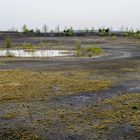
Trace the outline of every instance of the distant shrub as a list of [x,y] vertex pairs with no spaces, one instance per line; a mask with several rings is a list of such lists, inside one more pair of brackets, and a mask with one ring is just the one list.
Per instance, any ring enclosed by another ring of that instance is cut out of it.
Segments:
[[140,39],[140,33],[137,34],[136,35],[135,33],[134,38],[139,39]]
[[129,30],[125,32],[125,36],[134,36],[135,34],[136,33],[132,30]]
[[135,31],[132,29],[127,29],[124,34],[125,37],[129,37],[133,38],[140,39],[140,30]]
[[109,28],[99,28],[98,33],[99,36],[112,36],[113,34]]
[[74,34],[74,32],[72,28],[68,28],[70,29],[65,29],[64,31],[64,35],[67,36],[73,36]]

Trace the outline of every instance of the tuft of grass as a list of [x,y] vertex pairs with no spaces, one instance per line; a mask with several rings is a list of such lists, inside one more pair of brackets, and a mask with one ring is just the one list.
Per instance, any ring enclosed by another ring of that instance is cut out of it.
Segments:
[[16,116],[16,114],[10,113],[6,114],[5,114],[1,116],[0,117],[1,119],[10,120],[15,118]]

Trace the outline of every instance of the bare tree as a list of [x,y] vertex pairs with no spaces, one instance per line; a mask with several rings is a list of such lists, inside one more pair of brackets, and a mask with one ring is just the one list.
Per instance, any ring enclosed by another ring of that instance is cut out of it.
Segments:
[[13,28],[8,29],[8,31],[13,32],[18,32],[18,29],[14,27],[11,27]]
[[59,33],[60,32],[60,28],[58,24],[55,29],[55,32]]
[[48,27],[45,23],[42,28],[42,32],[45,33],[47,33],[48,29]]

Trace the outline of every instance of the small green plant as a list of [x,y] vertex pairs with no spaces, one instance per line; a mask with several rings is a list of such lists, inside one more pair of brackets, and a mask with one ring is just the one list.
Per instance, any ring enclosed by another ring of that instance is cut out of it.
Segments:
[[93,55],[92,51],[91,53],[90,51],[88,54],[89,57],[92,57]]
[[0,66],[2,65],[6,65],[5,64],[4,62],[0,62]]
[[41,38],[40,47],[42,56],[44,59],[43,54],[44,49],[43,51],[43,49],[44,43],[42,39]]
[[7,51],[5,55],[7,57],[14,57],[14,54],[13,54],[8,51]]
[[115,41],[116,37],[117,36],[113,35],[109,37],[109,40],[113,41],[114,39]]
[[81,48],[82,50],[81,46],[81,42],[82,41],[78,40],[76,42],[76,51],[77,57],[80,57],[81,53]]
[[36,51],[35,50],[34,46],[32,44],[24,42],[23,47],[24,50],[25,48],[25,51],[32,52]]
[[44,43],[48,43],[46,42],[48,41],[43,39],[42,42]]
[[23,46],[23,50],[24,48],[25,52],[29,52],[32,53],[32,57],[34,58],[35,49],[34,45],[33,45],[29,43],[24,42]]
[[9,36],[7,36],[5,44],[6,44],[7,51],[5,56],[8,57],[13,57],[14,55],[9,52],[9,48],[11,47],[11,40]]

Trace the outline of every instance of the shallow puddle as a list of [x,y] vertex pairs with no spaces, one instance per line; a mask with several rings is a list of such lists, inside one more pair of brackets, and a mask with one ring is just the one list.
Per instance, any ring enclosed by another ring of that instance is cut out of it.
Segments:
[[7,57],[5,56],[10,57],[51,57],[66,56],[70,56],[75,54],[75,51],[69,50],[22,50],[24,49],[18,50],[13,50],[9,49],[11,50],[0,50],[0,56],[3,57]]

